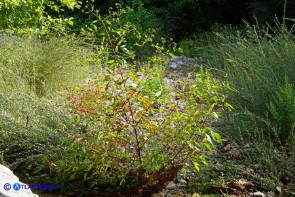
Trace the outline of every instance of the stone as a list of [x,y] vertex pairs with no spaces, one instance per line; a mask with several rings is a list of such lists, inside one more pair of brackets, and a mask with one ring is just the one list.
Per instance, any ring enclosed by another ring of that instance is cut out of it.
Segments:
[[152,197],[165,197],[165,193],[161,192],[162,193],[153,194]]
[[187,66],[191,65],[189,66],[195,65],[200,63],[200,60],[196,58],[192,58],[181,56],[182,57],[176,56],[175,56],[170,59],[169,58],[168,56],[169,66],[170,68],[175,69],[182,65],[187,65]]
[[193,192],[192,197],[200,197],[200,194],[196,193],[194,193]]
[[258,191],[253,193],[252,193],[251,197],[265,197],[267,196],[263,193]]
[[282,188],[278,186],[277,185],[276,190],[277,192],[281,194],[282,192]]
[[244,148],[250,148],[250,144],[247,144],[242,147]]
[[169,183],[166,187],[166,189],[176,189],[176,184],[172,181],[170,182]]
[[171,62],[170,64],[169,62],[169,67],[173,69],[176,69],[178,67],[177,63]]
[[184,186],[187,185],[187,181],[183,179],[180,179],[179,181],[180,185]]
[[[0,164],[0,197],[38,197],[38,195],[32,193],[32,192],[28,187],[28,186],[21,182],[20,182],[18,177],[14,175],[12,171],[8,168]],[[21,187],[18,191],[18,186],[21,186],[22,188]],[[14,190],[14,185],[16,186]]]

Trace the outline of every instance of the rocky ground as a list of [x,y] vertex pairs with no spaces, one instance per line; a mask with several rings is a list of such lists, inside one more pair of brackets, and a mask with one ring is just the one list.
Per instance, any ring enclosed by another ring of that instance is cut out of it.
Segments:
[[[243,179],[235,180],[235,179],[225,183],[224,188],[219,188],[220,190],[220,194],[215,193],[217,191],[211,191],[214,193],[210,194],[206,195],[209,196],[226,196],[224,195],[235,197],[277,197],[282,195],[278,195],[274,193],[276,192],[263,192],[251,190],[250,188],[254,185],[253,184],[247,180]],[[179,174],[175,181],[170,182],[164,190],[157,194],[155,194],[151,197],[197,197],[202,196],[202,194],[198,192],[192,192],[187,190],[193,185],[193,184],[196,177],[195,173],[191,172],[187,173],[179,173]],[[222,194],[222,190],[228,190],[229,194]],[[250,189],[249,192],[245,189]]]

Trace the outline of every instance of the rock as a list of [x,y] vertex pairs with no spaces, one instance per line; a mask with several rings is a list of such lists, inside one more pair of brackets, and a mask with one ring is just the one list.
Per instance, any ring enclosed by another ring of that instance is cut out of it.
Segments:
[[263,193],[258,191],[253,193],[252,193],[251,197],[265,197],[267,196]]
[[180,179],[179,181],[180,185],[184,186],[187,185],[187,181],[183,179]]
[[255,170],[251,168],[246,168],[246,170],[245,171],[250,174],[254,174],[255,172]]
[[276,190],[277,192],[281,194],[282,192],[282,188],[278,186],[277,185]]
[[175,189],[176,189],[176,184],[172,181],[170,182],[169,183],[166,187],[166,189],[172,189],[170,190]]
[[[32,193],[32,192],[28,187],[28,186],[23,183],[20,182],[18,177],[14,175],[12,171],[8,168],[0,164],[0,197],[38,197],[38,195]],[[13,188],[14,184],[16,184],[15,186],[19,186],[23,187],[18,190],[18,187],[16,187],[16,189]]]
[[154,194],[153,193],[152,197],[165,197],[165,193],[161,192],[162,193]]
[[200,197],[200,194],[196,193],[193,193],[192,197]]
[[247,144],[242,147],[244,148],[250,148],[250,144]]
[[175,69],[180,66],[183,65],[192,65],[199,64],[200,62],[200,60],[196,58],[182,57],[175,56],[172,58],[167,60],[169,60],[169,67],[173,69]]
[[213,156],[215,154],[211,151],[205,151],[204,154],[206,154],[208,156]]
[[177,63],[171,62],[170,64],[169,62],[169,67],[173,69],[176,69],[178,67]]
[[266,193],[266,196],[271,197],[277,196],[275,194],[275,192],[271,191],[270,191]]
[[260,164],[256,164],[252,166],[256,169],[259,169],[260,168]]

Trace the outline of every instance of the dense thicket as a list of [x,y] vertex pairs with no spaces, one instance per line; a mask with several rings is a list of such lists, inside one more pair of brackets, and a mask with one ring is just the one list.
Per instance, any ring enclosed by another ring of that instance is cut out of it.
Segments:
[[[274,25],[274,20],[277,18],[280,22],[284,16],[287,18],[294,18],[295,14],[294,8],[295,4],[295,0],[283,1],[285,0],[248,0],[244,1],[228,0],[202,0],[198,1],[192,0],[164,0],[160,1],[154,0],[125,0],[121,1],[125,6],[129,6],[135,9],[139,14],[144,8],[159,20],[157,25],[161,27],[163,35],[166,37],[172,37],[178,40],[201,31],[209,31],[215,24],[229,24],[234,26],[243,24],[243,20],[250,21],[254,23],[257,22],[261,24],[269,23],[270,25]],[[101,0],[93,2],[95,7],[101,10],[102,13],[107,13],[108,8],[114,6],[117,1],[111,1],[105,2]],[[139,7],[138,5],[143,5],[143,7]],[[85,1],[83,5],[87,4]]]
[[[88,13],[90,7],[100,10],[101,15],[107,14],[110,7],[116,8],[116,3],[120,3],[124,7],[130,7],[135,11],[127,18],[134,20],[131,22],[140,21],[137,25],[143,29],[154,28],[161,29],[161,36],[168,38],[172,37],[177,40],[181,40],[199,32],[205,31],[209,31],[217,24],[228,24],[238,26],[244,23],[243,20],[249,21],[254,23],[275,25],[275,19],[281,22],[283,17],[288,18],[294,18],[295,14],[294,5],[295,7],[295,0],[247,0],[243,1],[229,0],[202,0],[198,1],[192,0],[164,0],[160,1],[154,0],[124,0],[118,1],[112,0],[107,2],[102,0],[90,1],[91,0],[71,1],[49,0],[44,3],[41,1],[36,1],[33,3],[20,3],[22,12],[16,12],[16,6],[11,3],[5,3],[0,5],[1,12],[0,17],[3,18],[14,18],[18,17],[22,19],[26,18],[31,21],[9,20],[0,20],[0,27],[5,28],[11,26],[10,22],[14,21],[14,25],[18,25],[34,23],[39,23],[35,19],[40,17],[41,14],[49,15],[56,18],[69,18],[76,23],[71,27],[77,32],[85,22],[91,22],[95,17]],[[17,1],[20,2],[27,2],[25,1]],[[8,7],[6,4],[10,4]]]
[[[283,0],[248,0],[244,1],[228,0],[202,0],[198,1],[190,0],[165,0],[161,1],[151,0],[143,0],[146,9],[151,10],[154,14],[161,19],[162,23],[161,25],[166,35],[181,39],[181,38],[189,36],[200,31],[207,31],[217,24],[221,24],[240,25],[244,23],[243,20],[254,22],[258,21],[261,24],[270,23],[268,24],[274,25],[274,19],[277,18],[280,22],[283,16],[290,18],[294,18],[295,14],[294,8],[295,2],[294,0],[285,1]],[[286,12],[284,12],[284,7],[286,7]]]
[[[281,20],[285,18],[293,18],[294,0],[248,0],[244,1],[222,0],[122,0],[118,1],[88,0],[0,0],[0,29],[5,30],[0,38],[0,162],[17,171],[21,171],[26,183],[54,183],[60,186],[60,195],[69,193],[73,196],[117,196],[117,192],[134,196],[148,196],[159,191],[175,178],[179,170],[183,167],[194,174],[197,179],[182,179],[190,185],[194,181],[200,182],[195,192],[202,193],[209,182],[210,193],[213,187],[221,191],[219,184],[237,177],[244,177],[263,191],[277,190],[281,180],[295,180],[295,88],[294,58],[295,49],[294,34],[286,28],[293,19]],[[180,57],[166,61],[176,55],[198,57],[191,59]],[[258,25],[266,23],[277,28],[265,28]],[[197,170],[206,169],[203,174],[195,174],[193,167]],[[172,68],[175,60],[182,65]],[[243,23],[243,19],[249,21],[243,26],[235,28]],[[190,60],[197,64],[190,66]],[[214,142],[225,143],[219,146]],[[180,42],[176,44],[171,37]]]

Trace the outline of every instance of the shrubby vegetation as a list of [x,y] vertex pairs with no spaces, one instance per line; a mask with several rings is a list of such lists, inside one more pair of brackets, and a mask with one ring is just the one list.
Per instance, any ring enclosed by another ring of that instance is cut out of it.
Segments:
[[[192,161],[197,169],[200,161],[206,163],[203,151],[207,149],[211,151],[215,148],[214,141],[221,142],[221,138],[213,129],[210,122],[216,119],[226,103],[222,91],[223,83],[216,81],[207,71],[202,70],[191,79],[170,84],[164,81],[167,63],[163,56],[166,52],[170,54],[175,47],[173,43],[170,48],[165,49],[166,40],[156,43],[153,36],[142,30],[138,20],[132,23],[128,20],[128,14],[132,14],[132,10],[120,9],[119,4],[115,11],[110,10],[108,15],[102,16],[92,8],[88,12],[98,19],[87,24],[81,30],[81,38],[74,35],[66,36],[66,25],[62,24],[59,37],[50,37],[57,32],[49,26],[43,27],[46,34],[31,32],[41,25],[25,21],[9,24],[14,28],[4,30],[6,34],[1,41],[1,67],[3,75],[3,106],[1,134],[1,143],[4,163],[19,171],[23,170],[23,175],[29,182],[46,181],[60,184],[65,193],[75,189],[77,193],[80,187],[85,192],[101,189],[107,192],[126,192],[143,195],[151,194],[158,191],[174,178],[185,162]],[[147,51],[145,67],[136,65],[140,50]],[[30,25],[26,31],[20,27],[25,24]],[[18,9],[25,5],[14,5]],[[70,97],[67,103],[65,99],[66,95]],[[10,34],[22,35],[22,38]],[[57,26],[60,22],[53,21]],[[7,17],[8,21],[15,19]],[[7,3],[5,9],[10,8]]]
[[[294,172],[294,161],[291,155],[294,155],[294,128],[295,124],[294,117],[294,61],[294,35],[283,25],[271,29],[255,26],[247,25],[243,28],[237,28],[229,27],[214,32],[206,33],[194,40],[182,42],[183,48],[188,50],[195,46],[192,50],[183,53],[193,56],[195,55],[203,57],[206,64],[218,79],[226,79],[236,91],[229,92],[228,97],[229,101],[235,108],[232,112],[224,116],[224,119],[219,128],[226,138],[242,145],[238,148],[239,160],[228,161],[228,156],[224,155],[219,158],[228,164],[224,167],[209,167],[209,171],[214,169],[221,173],[225,173],[224,177],[215,179],[212,183],[217,184],[226,180],[231,177],[247,177],[261,187],[265,189],[270,190],[281,181],[293,176]],[[255,174],[250,176],[238,167],[242,164],[251,169],[255,169]],[[204,191],[212,186],[212,184],[204,184],[200,181],[196,184],[200,187],[204,187]],[[244,149],[242,148],[245,144],[251,147]],[[204,181],[209,177],[202,175]],[[228,168],[234,169],[228,173]]]
[[[0,161],[20,174],[22,178],[31,183],[43,182],[60,184],[63,193],[80,193],[86,195],[118,194],[149,195],[160,190],[177,175],[178,171],[185,167],[184,163],[190,163],[198,170],[202,169],[196,182],[197,190],[205,191],[231,178],[245,177],[263,189],[272,190],[282,180],[294,176],[295,113],[294,36],[291,27],[291,19],[279,21],[284,16],[292,16],[292,12],[286,12],[293,1],[271,1],[268,8],[263,1],[236,2],[216,1],[123,1],[119,4],[114,1],[103,4],[72,0],[25,1],[25,0],[0,2],[0,25],[4,32],[0,42]],[[174,81],[166,77],[170,72],[167,57],[182,53],[187,56],[201,57],[203,66],[184,78],[180,76]],[[258,25],[244,23],[244,26],[223,25],[222,23],[241,24],[231,20],[232,16],[241,16],[250,19],[249,13],[256,13]],[[267,13],[274,8],[282,10],[276,21],[277,26],[260,26],[264,21],[273,21],[275,13]],[[239,168],[241,164],[256,172],[252,175]],[[208,152],[217,149],[214,157],[207,157]],[[250,8],[246,13],[236,13],[244,7]],[[226,11],[237,10],[217,20]],[[216,142],[222,143],[221,136],[227,144],[218,146]],[[177,44],[170,37],[183,40]],[[235,155],[229,150],[234,145]],[[224,109],[234,109],[225,113]],[[215,8],[209,13],[208,8]]]
[[[293,72],[294,68],[293,63],[295,58],[291,55],[294,50],[294,44],[292,41],[293,35],[283,27],[270,31],[248,26],[245,30],[228,31],[221,34],[217,34],[215,40],[218,39],[218,44],[212,44],[209,50],[202,50],[206,53],[202,56],[209,60],[208,64],[213,68],[226,73],[230,83],[237,89],[238,93],[232,93],[231,100],[238,111],[244,111],[240,116],[247,116],[249,125],[253,124],[252,120],[257,123],[259,127],[263,128],[265,135],[274,135],[273,127],[279,124],[288,126],[288,133],[276,129],[277,135],[281,136],[281,140],[285,140],[293,133],[289,123],[285,122],[277,123],[278,119],[272,122],[277,113],[285,114],[281,121],[290,120],[292,123],[292,110],[293,86],[295,77]],[[286,109],[287,114],[282,112],[283,108]],[[219,76],[225,76],[223,73]],[[246,119],[242,119],[244,123]]]
[[[216,119],[224,104],[224,99],[221,93],[222,85],[212,80],[211,76],[204,71],[197,75],[200,83],[195,83],[193,79],[186,81],[179,81],[176,85],[164,83],[162,65],[153,63],[153,68],[144,68],[139,72],[135,72],[126,68],[117,68],[118,71],[106,68],[103,72],[98,75],[96,80],[85,87],[77,88],[72,94],[70,99],[77,114],[74,121],[85,126],[84,130],[70,135],[74,143],[63,152],[63,157],[53,161],[49,155],[45,162],[52,162],[56,165],[50,168],[53,179],[61,184],[67,184],[72,181],[72,185],[66,187],[80,188],[83,180],[84,189],[94,189],[98,191],[112,192],[119,191],[126,194],[150,195],[164,188],[167,183],[175,178],[178,171],[183,167],[184,163],[189,161],[194,162],[197,168],[199,161],[206,163],[203,151],[207,149],[211,152],[215,147],[213,141],[221,142],[220,136],[210,127],[211,123],[208,118]],[[71,164],[74,160],[75,165]]]
[[1,149],[5,161],[17,166],[21,163],[32,162],[35,156],[39,160],[42,155],[51,147],[58,146],[63,143],[61,136],[66,136],[66,130],[69,126],[68,119],[66,110],[63,106],[64,100],[59,96],[58,92],[63,92],[68,87],[83,81],[88,74],[88,68],[84,65],[90,65],[95,61],[90,50],[82,47],[78,47],[77,41],[66,39],[54,39],[44,42],[33,39],[27,39],[16,37],[5,36],[0,42],[1,46],[0,51],[1,87],[0,85],[1,99],[1,135]]

